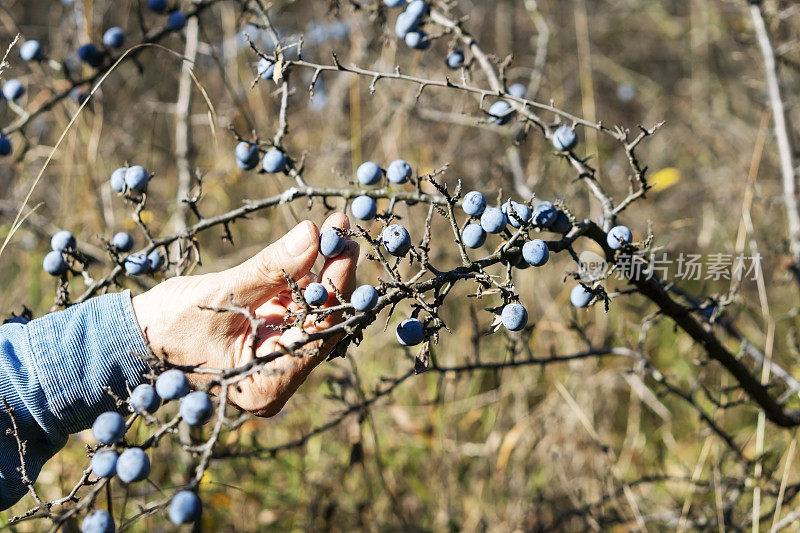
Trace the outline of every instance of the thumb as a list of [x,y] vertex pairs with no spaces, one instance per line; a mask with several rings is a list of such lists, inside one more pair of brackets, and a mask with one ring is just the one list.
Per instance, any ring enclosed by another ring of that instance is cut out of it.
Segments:
[[300,223],[280,239],[273,243],[245,262],[227,271],[220,273],[224,276],[228,276],[233,285],[231,291],[234,295],[234,300],[243,305],[253,306],[262,303],[288,287],[284,272],[297,281],[310,272],[317,257],[319,241],[319,230],[313,222],[307,220]]

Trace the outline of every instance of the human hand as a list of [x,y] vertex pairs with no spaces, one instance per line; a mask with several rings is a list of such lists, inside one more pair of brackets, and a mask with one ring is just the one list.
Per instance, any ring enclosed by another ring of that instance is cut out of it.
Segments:
[[[334,286],[348,299],[353,290],[359,247],[355,241],[348,240],[343,253],[327,260],[318,276],[310,273],[318,254],[320,232],[333,228],[349,229],[347,216],[337,212],[327,219],[320,230],[310,221],[303,221],[280,239],[240,265],[218,273],[171,278],[133,299],[133,308],[142,331],[156,356],[165,356],[170,364],[215,369],[230,369],[246,364],[253,356],[250,321],[241,313],[211,311],[203,308],[225,308],[232,304],[249,309],[253,315],[265,321],[257,336],[256,357],[265,356],[302,339],[303,333],[298,326],[282,331],[273,327],[284,323],[286,313],[298,310],[284,274],[290,275],[301,288],[318,279],[329,291],[329,305],[336,305]],[[228,398],[231,403],[258,416],[273,416],[278,412],[316,366],[323,361],[339,339],[340,335],[306,345],[321,348],[314,355],[298,357],[284,356],[268,363],[258,372],[229,388]],[[317,322],[309,319],[303,328],[310,333],[329,328],[341,320],[340,314],[333,314]],[[209,374],[195,374],[187,376],[195,385],[202,384]]]

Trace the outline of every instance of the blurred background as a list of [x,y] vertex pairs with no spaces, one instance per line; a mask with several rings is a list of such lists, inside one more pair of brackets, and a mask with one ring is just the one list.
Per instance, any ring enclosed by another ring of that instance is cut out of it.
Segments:
[[[515,281],[534,326],[524,335],[488,334],[495,298],[467,298],[470,287],[455,288],[444,316],[453,333],[443,332],[432,356],[443,367],[577,353],[596,346],[636,348],[649,364],[630,357],[582,357],[569,362],[441,371],[408,377],[415,352],[400,350],[393,337],[396,315],[385,333],[380,319],[360,346],[318,369],[275,419],[249,421],[224,437],[200,490],[206,507],[201,530],[649,531],[795,528],[794,502],[800,476],[793,431],[765,424],[732,379],[668,319],[650,316],[657,308],[618,280],[607,281],[611,309],[570,307],[565,272],[577,270],[568,254],[556,254],[544,268],[520,271]],[[678,288],[701,302],[731,293],[725,315],[743,335],[796,376],[798,285],[788,273],[785,213],[762,60],[746,1],[561,0],[457,1],[451,11],[497,64],[505,61],[506,84],[523,83],[527,97],[610,127],[664,126],[638,148],[640,162],[648,167],[653,190],[619,217],[641,242],[652,232],[652,250],[669,255],[761,253],[762,280],[745,280],[733,294],[731,280],[676,280]],[[168,35],[113,69],[67,132],[26,205],[35,207],[0,257],[0,311],[5,317],[29,307],[37,317],[52,308],[57,283],[40,268],[54,231],[67,228],[77,236],[81,250],[97,259],[88,270],[97,279],[112,267],[103,242],[120,230],[132,232],[138,249],[147,243],[131,216],[132,207],[109,188],[108,176],[127,161],[153,171],[144,219],[156,236],[166,236],[198,219],[180,201],[202,176],[201,214],[212,216],[292,187],[291,178],[238,170],[233,155],[235,135],[271,139],[279,126],[280,93],[272,80],[257,80],[255,47],[268,53],[275,45],[248,2],[219,1],[201,11],[198,24]],[[418,176],[448,165],[443,181],[517,199],[526,186],[542,199],[562,200],[580,220],[602,213],[584,185],[535,128],[525,137],[518,122],[502,127],[488,125],[475,94],[431,88],[384,79],[370,93],[370,78],[323,72],[310,101],[308,87],[313,70],[297,68],[288,72],[291,89],[285,147],[296,160],[305,157],[303,175],[310,185],[349,186],[360,162],[407,159]],[[9,0],[0,5],[0,49],[22,36],[9,54],[1,79],[19,78],[28,90],[18,105],[0,105],[0,127],[12,125],[94,71],[78,62],[74,51],[85,42],[99,42],[107,27],[121,26],[130,47],[165,21],[138,1]],[[397,12],[374,1],[272,2],[269,14],[284,44],[303,38],[302,59],[330,65],[333,51],[343,64],[434,79],[462,79],[444,64],[452,39],[445,34],[425,52],[412,51],[393,35]],[[3,237],[79,104],[66,97],[13,133],[14,154],[0,161],[0,225]],[[185,274],[223,269],[252,255],[302,218],[323,221],[326,205],[303,200],[232,223],[233,246],[218,228],[197,235],[203,264],[190,264]],[[763,11],[774,42],[791,125],[797,122],[800,13],[794,2],[763,1]],[[152,482],[119,494],[117,510],[132,516],[138,507],[185,480],[194,462],[179,446],[166,443],[152,451]],[[579,152],[598,170],[598,179],[617,202],[627,195],[629,169],[625,153],[614,139],[579,126]],[[39,476],[39,492],[51,500],[67,494],[85,468],[87,435],[77,435]],[[439,268],[453,268],[460,258],[441,219],[434,231],[432,259]],[[427,207],[401,205],[396,211],[418,242]],[[26,38],[41,41],[49,60],[30,64],[19,59],[18,47]],[[171,530],[162,514],[133,523],[131,531]],[[359,283],[375,283],[382,272],[370,261],[361,261]],[[120,280],[120,286],[140,292],[165,277]],[[484,74],[476,65],[464,72],[469,84],[489,88]],[[181,64],[181,55],[196,55],[193,81]],[[74,297],[86,290],[82,278],[73,276],[68,289]],[[41,531],[42,521],[16,525],[14,531]],[[30,498],[2,515],[9,518],[31,506]],[[735,354],[740,346],[713,325]],[[172,2],[189,12],[190,1]]]

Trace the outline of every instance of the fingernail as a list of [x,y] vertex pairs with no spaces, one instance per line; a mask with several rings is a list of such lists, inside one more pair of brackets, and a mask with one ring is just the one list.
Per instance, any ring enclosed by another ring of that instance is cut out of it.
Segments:
[[288,253],[295,256],[304,252],[311,244],[311,235],[308,226],[305,222],[302,222],[294,227],[284,238],[285,246]]

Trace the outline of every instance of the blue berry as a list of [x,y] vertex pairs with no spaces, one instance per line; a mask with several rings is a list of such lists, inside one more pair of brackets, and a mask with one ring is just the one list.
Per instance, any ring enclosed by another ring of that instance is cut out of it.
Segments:
[[404,39],[407,46],[413,49],[420,50],[425,50],[429,48],[431,43],[430,39],[427,33],[421,30],[409,31],[405,36]]
[[128,189],[139,191],[145,191],[149,182],[150,176],[147,170],[140,165],[134,165],[126,169],[125,178],[125,183]]
[[22,97],[25,93],[25,88],[19,80],[15,79],[11,79],[4,84],[2,88],[2,91],[4,98],[10,101],[14,101]]
[[90,66],[95,67],[99,67],[102,63],[103,55],[93,43],[87,43],[79,47],[77,53],[79,58]]
[[422,322],[415,318],[409,318],[404,320],[397,326],[396,333],[396,338],[401,345],[408,346],[412,346],[420,344],[424,340],[425,332]]
[[386,227],[382,234],[382,242],[387,251],[392,255],[398,257],[402,257],[406,255],[412,246],[410,234],[403,226],[397,224],[393,224]]
[[316,306],[324,305],[327,301],[328,297],[328,293],[326,289],[322,284],[314,282],[309,284],[304,291],[304,299],[309,305]]
[[504,306],[501,313],[501,319],[504,327],[511,331],[518,331],[524,328],[527,323],[528,317],[528,313],[524,306],[516,303],[512,303]]
[[113,411],[108,411],[100,414],[95,420],[92,426],[92,432],[95,439],[103,444],[109,445],[119,442],[123,437],[127,429],[124,417],[118,413]]
[[107,30],[104,34],[102,40],[105,46],[112,48],[120,48],[124,44],[126,36],[124,31],[119,27],[112,27]]
[[12,144],[9,138],[4,135],[0,134],[0,156],[5,156],[9,155],[12,151]]
[[382,176],[382,169],[374,162],[368,161],[361,164],[356,171],[356,176],[359,182],[365,185],[373,185],[378,183]]
[[409,32],[416,30],[420,20],[420,17],[416,17],[404,11],[398,15],[395,26],[395,32],[398,38],[404,39]]
[[503,100],[501,100],[492,104],[487,112],[493,119],[491,122],[497,125],[503,125],[509,122],[513,114],[510,104]]
[[266,58],[261,58],[258,63],[257,67],[257,71],[259,75],[262,79],[268,80],[273,78],[274,72],[275,62]]
[[60,251],[51,251],[44,257],[43,266],[44,271],[52,276],[59,276],[67,272],[68,266]]
[[517,268],[518,269],[522,270],[530,268],[531,265],[525,260],[525,259],[521,252],[519,255],[517,255],[513,262],[513,266]]
[[464,65],[465,59],[464,53],[460,50],[454,50],[448,54],[446,61],[449,68],[453,69],[457,69]]
[[235,159],[238,167],[244,170],[251,170],[257,166],[260,158],[257,145],[245,142],[239,142],[235,149]]
[[133,248],[134,244],[133,238],[126,232],[118,232],[113,236],[112,241],[112,245],[116,247],[119,251],[124,252],[129,252]]
[[38,41],[34,40],[29,40],[21,45],[19,52],[20,56],[24,61],[28,62],[41,59],[43,54],[43,50],[41,45]]
[[478,248],[484,244],[487,235],[481,225],[476,223],[470,223],[462,230],[462,242],[468,247],[473,249]]
[[412,176],[412,170],[410,166],[406,161],[397,159],[391,162],[386,171],[387,178],[391,183],[400,184],[405,183]]
[[549,250],[545,242],[540,239],[534,239],[525,243],[522,248],[522,256],[527,263],[532,266],[541,266],[548,262],[549,256]]
[[202,504],[200,498],[193,492],[184,490],[175,494],[170,501],[169,512],[169,517],[171,522],[177,525],[191,523],[196,521],[200,518],[202,511]]
[[330,258],[338,256],[344,249],[346,242],[345,238],[335,229],[331,229],[322,233],[320,237],[319,249],[321,254],[326,257]]
[[85,89],[81,87],[75,87],[70,90],[69,96],[71,100],[78,104],[82,104],[90,97],[90,93]]
[[124,192],[126,186],[125,182],[126,168],[122,167],[115,170],[111,175],[109,180],[111,186],[113,190],[119,193]]
[[189,393],[189,387],[188,382],[183,372],[177,369],[170,369],[159,375],[156,381],[155,388],[158,396],[167,401],[181,398]]
[[99,509],[91,512],[85,517],[81,524],[81,533],[114,533],[115,529],[115,523],[112,516],[105,510]]
[[361,220],[370,220],[374,218],[377,212],[377,204],[375,200],[369,196],[361,195],[354,199],[351,204],[351,211],[353,216]]
[[567,125],[561,125],[554,133],[552,139],[553,146],[558,150],[562,151],[566,151],[570,150],[576,146],[578,142],[578,136],[576,131],[571,127]]
[[486,232],[495,234],[503,231],[507,223],[507,218],[500,208],[488,207],[484,211],[480,219],[480,225]]
[[149,265],[146,254],[140,253],[134,253],[126,257],[123,263],[126,274],[134,276],[143,275],[149,272]]
[[518,228],[531,220],[532,212],[528,205],[512,201],[508,201],[501,206],[501,209],[506,216],[508,221],[514,228]]
[[93,473],[100,478],[108,478],[113,477],[116,473],[116,466],[118,455],[114,450],[105,449],[107,450],[101,450],[94,454],[91,460],[90,465]]
[[200,391],[195,391],[180,399],[180,413],[184,420],[191,426],[199,426],[205,424],[211,417],[213,413],[213,405],[207,393]]
[[634,100],[636,96],[636,90],[634,86],[625,82],[624,84],[619,85],[616,92],[617,98],[621,101],[626,103]]
[[151,272],[156,272],[162,269],[165,263],[165,258],[161,251],[157,250],[153,250],[147,255],[148,267]]
[[180,30],[186,26],[187,20],[187,15],[180,11],[173,11],[168,18],[167,25],[169,29],[174,30]]
[[507,91],[509,95],[519,98],[524,98],[527,91],[527,89],[524,84],[519,83],[515,83],[510,86]]
[[548,227],[555,221],[557,214],[557,210],[550,201],[542,201],[535,206],[532,217],[533,223],[541,227]]
[[374,308],[378,301],[379,295],[376,289],[371,285],[366,284],[359,287],[353,292],[350,300],[356,311],[365,311]]
[[384,5],[388,7],[394,8],[403,6],[406,2],[406,0],[383,0]]
[[159,13],[163,12],[167,7],[167,0],[148,0],[148,7],[151,11]]
[[140,448],[135,447],[124,450],[119,456],[117,462],[117,474],[120,480],[126,483],[140,481],[146,478],[150,472],[150,461],[148,455]]
[[593,294],[585,288],[582,284],[577,284],[571,291],[570,296],[570,300],[573,306],[580,308],[586,307],[589,304],[593,297]]
[[421,18],[429,13],[429,8],[426,2],[422,0],[412,0],[406,8],[405,12],[411,15],[411,16]]
[[148,413],[152,414],[156,412],[160,405],[161,399],[153,386],[149,384],[143,383],[134,388],[129,398],[129,402],[134,412],[141,413]]
[[272,148],[266,152],[262,160],[262,166],[265,171],[269,173],[275,173],[283,171],[285,169],[287,162],[284,152],[277,148]]
[[75,249],[77,246],[76,238],[72,233],[66,230],[62,230],[54,234],[50,242],[52,251],[64,251],[70,249]]
[[478,191],[471,191],[465,195],[462,201],[462,208],[467,215],[474,216],[480,216],[484,211],[487,204],[484,195]]
[[631,230],[628,227],[620,225],[612,228],[607,235],[607,243],[610,248],[616,250],[621,248],[623,244],[630,244],[633,238]]
[[561,210],[558,210],[555,218],[551,224],[550,229],[554,232],[564,234],[568,233],[572,229],[572,224],[569,218],[565,212]]

